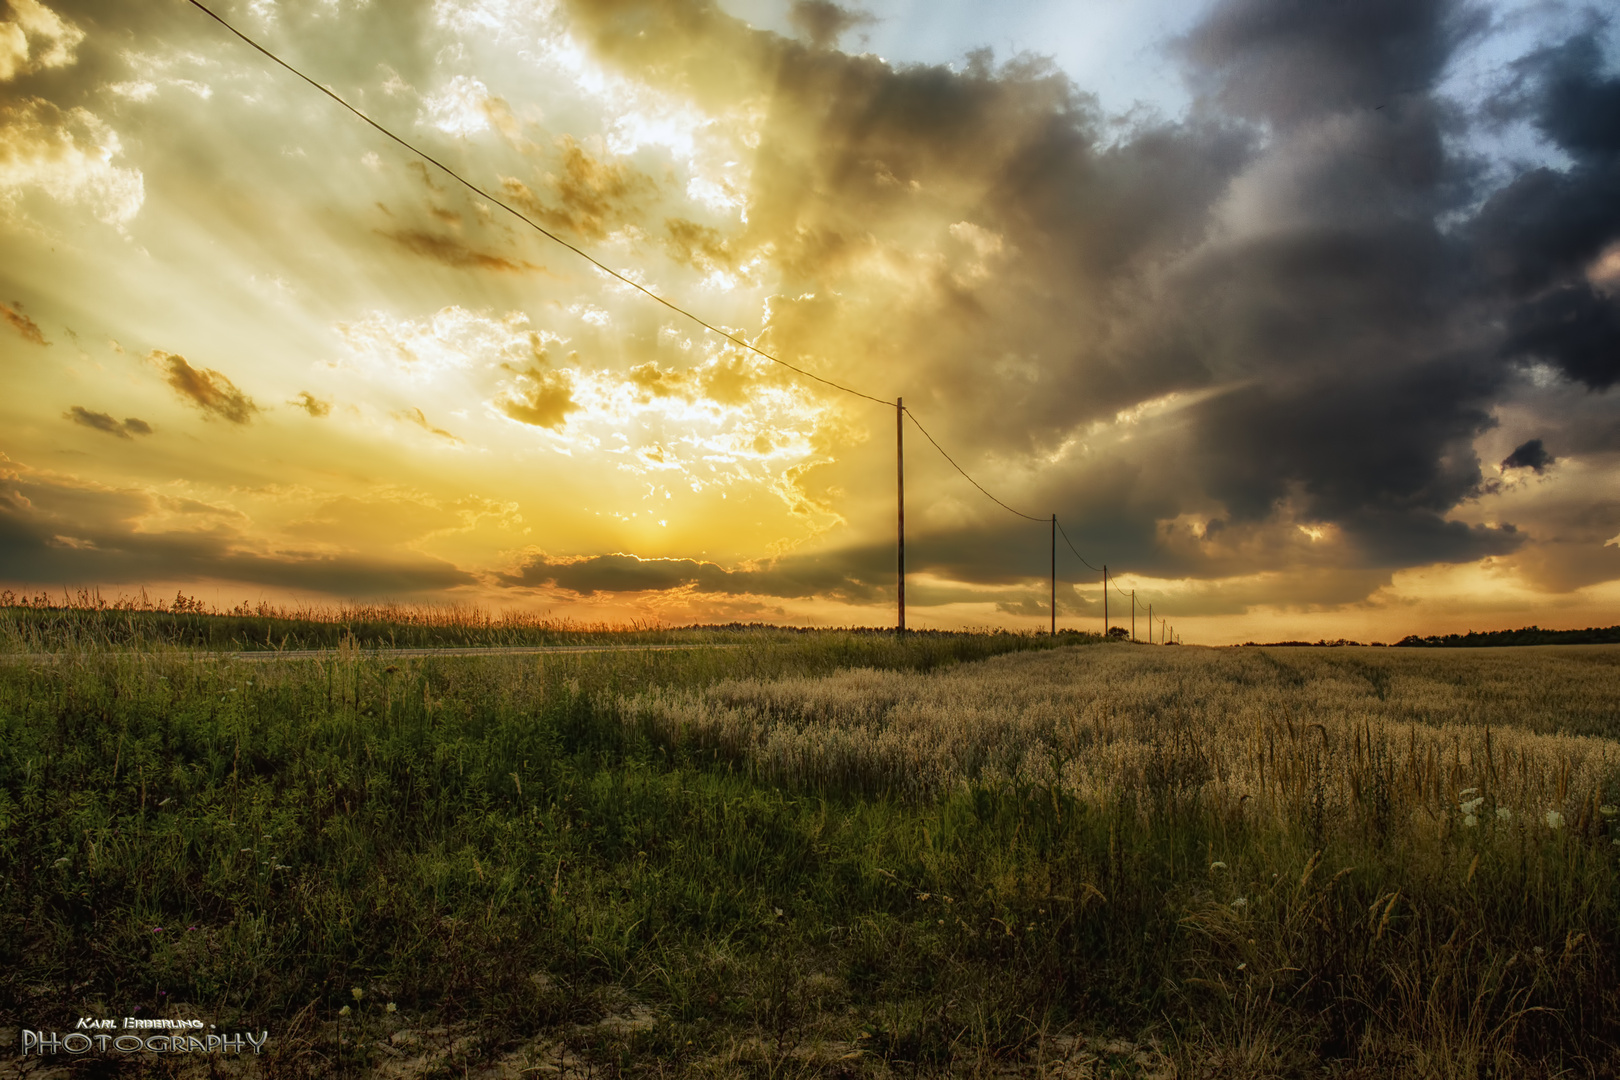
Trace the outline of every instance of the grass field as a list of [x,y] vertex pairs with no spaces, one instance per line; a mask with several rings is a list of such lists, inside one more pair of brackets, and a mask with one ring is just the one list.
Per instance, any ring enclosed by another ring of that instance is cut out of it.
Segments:
[[[728,632],[736,648],[664,653],[389,660],[350,643],[319,660],[239,661],[203,657],[153,633],[116,642],[58,629],[56,661],[0,665],[0,1027],[69,1028],[77,1016],[174,1015],[272,1034],[257,1071],[272,1076],[586,1075],[1533,1076],[1613,1074],[1620,1037],[1620,649],[1413,650],[1164,648],[1012,636]],[[0,652],[39,651],[40,612],[12,610],[0,625]],[[184,1073],[186,1058],[95,1063]]]

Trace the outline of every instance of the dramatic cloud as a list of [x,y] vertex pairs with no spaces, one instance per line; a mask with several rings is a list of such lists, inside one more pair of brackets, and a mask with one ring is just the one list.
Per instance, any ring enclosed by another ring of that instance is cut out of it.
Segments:
[[7,305],[0,304],[0,314],[11,327],[24,339],[38,345],[50,345],[45,339],[41,328],[30,318],[21,312]]
[[134,435],[150,435],[153,429],[149,424],[138,418],[126,418],[122,423],[109,414],[91,411],[76,405],[71,407],[64,417],[77,424],[121,438],[127,439]]
[[[1570,9],[1506,9],[1503,0],[1208,0],[1163,51],[1187,97],[1113,116],[1076,72],[1035,56],[999,57],[961,37],[932,63],[898,64],[848,47],[874,20],[856,6],[817,0],[778,5],[783,34],[753,28],[715,0],[558,0],[547,5],[411,0],[393,5],[278,5],[264,31],[357,105],[614,270],[794,366],[887,402],[899,396],[961,467],[1008,505],[1041,520],[1055,511],[1082,556],[1187,617],[1359,612],[1394,621],[1434,589],[1523,612],[1545,594],[1600,605],[1619,586],[1620,466],[1620,89],[1612,25]],[[154,327],[181,318],[188,355],[224,357],[245,386],[321,418],[276,452],[274,485],[232,453],[198,462],[220,491],[274,486],[242,551],[346,558],[394,535],[422,545],[389,557],[441,559],[504,598],[706,611],[775,604],[798,613],[886,603],[893,595],[894,412],[755,356],[595,269],[339,114],[332,115],[205,22],[165,23],[138,7],[88,0],[71,10],[92,36],[42,30],[40,6],[11,6],[23,42],[16,94],[0,105],[0,232],[30,311],[68,319],[66,299],[94,295],[108,335],[147,343]],[[905,454],[911,604],[957,620],[1034,618],[1050,602],[1051,532],[986,500],[909,427]],[[57,415],[104,357],[78,338],[42,355],[37,325],[6,308],[5,361],[61,360],[19,415]],[[244,426],[259,407],[227,377],[162,351],[150,354],[184,406]],[[1059,543],[1059,609],[1076,618],[1101,614],[1094,574]],[[66,522],[48,534],[83,555],[117,534]],[[451,508],[470,496],[522,508],[464,525]],[[127,438],[128,424],[82,406],[72,422]],[[381,476],[411,493],[383,506],[366,500]],[[982,40],[1001,41],[1002,8],[984,4]],[[270,423],[231,439],[277,439]]]
[[206,414],[214,415],[234,424],[246,426],[260,409],[253,401],[239,390],[230,379],[214,369],[195,369],[181,356],[155,349],[147,359],[164,370],[167,384],[175,391]]
[[1569,169],[1539,168],[1530,170],[1491,196],[1472,226],[1479,263],[1487,269],[1496,296],[1509,305],[1503,353],[1513,359],[1543,361],[1592,390],[1604,390],[1620,381],[1620,298],[1608,287],[1602,259],[1620,235],[1620,91],[1620,77],[1604,77],[1604,59],[1594,34],[1588,32],[1522,60],[1519,92],[1497,106],[1507,114],[1526,117],[1573,161]]

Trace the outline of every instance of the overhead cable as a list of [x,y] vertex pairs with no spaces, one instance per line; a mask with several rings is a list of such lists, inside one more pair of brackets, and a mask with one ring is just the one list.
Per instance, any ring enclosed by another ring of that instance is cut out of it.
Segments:
[[1091,564],[1080,554],[1066,534],[1059,521],[1058,526],[1059,534],[1063,536],[1064,540],[1071,550],[1080,561],[1090,569],[1095,572],[1102,573],[1101,569]]
[[867,394],[796,366],[711,323],[604,264],[584,250],[547,229],[513,207],[467,179],[450,167],[366,115],[332,90],[313,79],[254,40],[198,0],[187,1],[258,52],[325,95],[389,139],[437,168],[473,193],[506,211],[541,234],[589,262],[598,270],[736,345],[765,359],[807,378],[846,393],[887,406],[894,402]]
[[992,494],[968,474],[940,445],[912,414],[908,407],[904,411],[918,429],[958,472],[983,494],[997,504],[1015,515],[1028,520],[1043,523],[1048,523],[1051,519],[1044,517],[1037,517],[1025,514],[1011,507]]
[[[247,35],[199,0],[187,0],[192,5],[257,52],[320,92],[389,140],[440,170],[467,190],[503,210],[547,238],[591,264],[597,270],[742,349],[815,382],[880,405],[891,406],[895,403],[863,392],[797,366],[708,321],[605,264],[581,248],[548,229],[356,108],[333,90],[321,84]],[[906,407],[901,410],[950,465],[991,501],[1019,518],[1040,523],[1053,522],[1076,557],[1093,572],[1103,572],[1083,557],[1055,518],[1038,517],[1020,512],[995,496],[960,466]]]

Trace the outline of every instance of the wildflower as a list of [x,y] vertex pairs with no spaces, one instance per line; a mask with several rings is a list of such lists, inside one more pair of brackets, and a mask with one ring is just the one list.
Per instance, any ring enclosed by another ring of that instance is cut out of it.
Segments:
[[1459,808],[1464,814],[1473,815],[1480,807],[1484,801],[1483,796],[1477,796],[1459,804]]
[[351,988],[351,994],[355,1001],[359,1001],[363,999],[364,995],[364,991],[360,988]]
[[1545,821],[1547,826],[1551,829],[1557,829],[1561,827],[1563,823],[1563,816],[1558,810],[1548,810],[1545,815]]
[[1463,789],[1459,792],[1460,796],[1476,795],[1479,789],[1471,787]]
[[1210,870],[1213,871],[1219,869],[1227,869],[1227,864],[1223,861],[1215,861],[1210,864]]
[[1599,813],[1606,817],[1612,817],[1620,813],[1620,809],[1613,805],[1606,804],[1599,807]]
[[1464,818],[1464,825],[1467,827],[1475,827],[1478,823],[1478,819],[1476,815],[1472,813],[1467,813]]
[[1507,806],[1499,806],[1496,810],[1496,815],[1499,820],[1504,821],[1509,821],[1512,817],[1512,811]]
[[1241,971],[1245,970],[1247,966],[1246,962],[1238,964],[1236,970]]
[[163,933],[164,929],[161,926],[151,927],[152,932],[157,933]]
[[352,1011],[350,1006],[346,1005],[339,1010],[339,1016],[349,1016]]
[[1231,902],[1231,907],[1236,908],[1243,908],[1247,906],[1247,897],[1239,897]]
[[386,1013],[392,1014],[397,1012],[397,1005],[393,1002],[389,1002],[386,1006]]

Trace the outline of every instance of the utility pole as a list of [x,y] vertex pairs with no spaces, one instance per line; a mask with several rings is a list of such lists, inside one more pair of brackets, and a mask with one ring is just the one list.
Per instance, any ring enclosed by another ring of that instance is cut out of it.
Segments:
[[1051,634],[1055,637],[1056,630],[1055,626],[1056,618],[1055,589],[1055,541],[1057,524],[1055,512],[1052,516],[1051,543]]
[[1135,621],[1136,605],[1135,590],[1131,590],[1131,639],[1132,643],[1136,643],[1135,634]]
[[1104,639],[1106,640],[1109,628],[1108,603],[1108,570],[1105,562],[1103,569],[1104,616],[1105,622]]
[[897,496],[898,518],[898,616],[897,633],[903,635],[906,629],[905,618],[905,584],[906,580],[904,538],[904,477],[903,454],[904,411],[903,398],[897,397],[896,401],[897,433]]
[[1148,617],[1149,644],[1153,643],[1152,625],[1153,621],[1152,605],[1151,602],[1148,606]]

